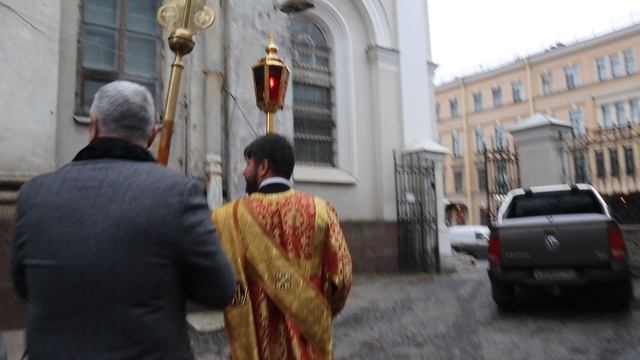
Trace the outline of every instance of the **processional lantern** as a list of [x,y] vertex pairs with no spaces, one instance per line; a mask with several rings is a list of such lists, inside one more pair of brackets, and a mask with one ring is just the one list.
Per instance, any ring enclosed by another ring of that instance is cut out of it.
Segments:
[[278,55],[278,48],[272,38],[266,48],[266,56],[258,61],[252,68],[257,106],[266,114],[266,133],[272,133],[274,130],[275,114],[278,110],[283,109],[289,76],[289,70],[285,63]]
[[194,38],[197,33],[211,26],[215,20],[215,12],[205,4],[205,0],[170,0],[160,7],[157,13],[157,20],[159,24],[167,29],[169,33],[168,41],[170,48],[175,54],[175,58],[171,70],[163,117],[163,124],[158,153],[157,163],[167,166],[176,106],[179,91],[183,65],[182,58],[191,52],[195,44]]

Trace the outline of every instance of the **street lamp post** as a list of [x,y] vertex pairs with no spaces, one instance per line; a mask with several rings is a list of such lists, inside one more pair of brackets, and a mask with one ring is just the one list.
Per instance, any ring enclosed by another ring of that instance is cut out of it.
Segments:
[[169,30],[168,41],[170,48],[175,54],[175,58],[172,64],[164,112],[162,131],[159,145],[157,162],[165,166],[168,162],[176,106],[180,85],[182,73],[184,66],[182,60],[184,56],[190,53],[195,45],[194,37],[198,32],[211,26],[215,19],[215,12],[205,4],[205,0],[170,0],[159,8],[157,15],[158,23]]

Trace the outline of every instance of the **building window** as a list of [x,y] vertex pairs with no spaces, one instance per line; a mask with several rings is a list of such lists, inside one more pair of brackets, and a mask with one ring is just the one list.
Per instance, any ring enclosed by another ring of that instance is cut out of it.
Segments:
[[495,127],[495,148],[499,150],[506,150],[507,148],[507,141],[506,134],[504,128],[502,124],[497,124]]
[[610,165],[611,176],[614,177],[618,177],[619,175],[619,168],[618,153],[618,149],[616,148],[614,149],[609,149]]
[[602,57],[598,57],[600,58],[596,58],[596,63],[597,75],[598,79],[600,82],[605,81],[608,79],[606,62],[606,59]]
[[519,103],[523,101],[524,97],[524,93],[523,84],[521,80],[516,80],[518,81],[514,81],[511,83],[512,91],[513,102],[515,103]]
[[583,117],[582,110],[578,108],[572,110],[570,110],[569,113],[570,120],[573,127],[573,133],[574,137],[579,138],[583,137],[586,133],[586,129]]
[[633,149],[632,147],[626,147],[624,148],[625,160],[626,174],[630,176],[634,176],[635,174],[634,154]]
[[439,121],[441,118],[441,111],[440,104],[438,103],[436,103],[435,108],[436,115],[436,119]]
[[547,72],[540,74],[542,86],[542,89],[543,95],[548,95],[552,94],[553,90],[553,75],[551,72],[547,71]]
[[623,53],[625,64],[626,73],[629,75],[634,74],[636,71],[635,57],[633,52],[630,50],[628,50],[623,52]]
[[595,154],[596,165],[597,177],[601,179],[605,179],[604,155],[603,152],[599,151],[598,150]]
[[629,100],[630,112],[630,116],[633,123],[640,123],[640,108],[639,104],[638,99],[631,99]]
[[483,128],[479,126],[475,129],[476,150],[479,153],[483,153],[486,149],[486,144],[484,138]]
[[615,78],[623,76],[623,70],[622,65],[619,54],[613,54],[609,56],[609,59],[611,68],[612,76]]
[[472,94],[473,99],[474,109],[475,112],[479,112],[482,111],[482,93],[480,92],[476,92]]
[[454,98],[449,100],[450,112],[452,118],[456,118],[460,116],[459,112],[458,103],[457,99]]
[[160,1],[109,0],[84,0],[83,5],[82,18],[79,42],[78,81],[76,94],[76,113],[87,116],[96,91],[105,84],[117,80],[129,80],[139,83],[148,89],[156,101],[160,87],[159,66],[158,62],[161,42],[160,32],[156,20],[156,13]]
[[503,105],[502,98],[502,94],[501,87],[497,86],[492,88],[492,92],[493,106],[497,108],[497,107],[501,107]]
[[330,60],[332,54],[324,34],[318,26],[304,17],[295,17],[290,19],[289,26],[290,33],[294,35],[292,41],[294,75],[293,84],[293,102],[294,142],[297,162],[304,164],[322,166],[335,166],[335,122],[333,116],[333,93],[331,83],[332,70]]
[[458,132],[454,132],[451,136],[452,136],[452,153],[454,157],[459,157],[461,156],[460,139],[460,135]]
[[625,114],[625,107],[623,102],[617,102],[615,103],[616,117],[616,121],[618,126],[626,126],[627,124],[627,120]]
[[613,121],[612,116],[609,105],[603,105],[601,106],[602,120],[603,128],[608,129],[613,127]]
[[454,174],[454,182],[455,192],[458,193],[462,193],[463,191],[463,179],[462,172],[460,171],[455,171]]
[[510,190],[509,182],[508,181],[508,177],[507,166],[505,161],[498,161],[496,164],[496,182],[498,186],[498,190],[499,189],[506,192],[506,191]]
[[587,179],[587,170],[585,156],[584,152],[579,152],[574,155],[574,159],[575,181],[577,183],[584,183],[588,182]]
[[487,176],[486,171],[484,167],[479,167],[478,169],[477,167],[478,183],[478,190],[482,192],[486,192],[487,190]]
[[573,65],[564,68],[565,77],[566,85],[567,89],[570,90],[578,88],[581,84],[579,69],[577,65]]

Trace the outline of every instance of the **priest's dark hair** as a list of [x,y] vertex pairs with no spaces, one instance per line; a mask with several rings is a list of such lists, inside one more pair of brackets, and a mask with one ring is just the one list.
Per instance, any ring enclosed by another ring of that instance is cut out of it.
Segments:
[[244,151],[244,155],[245,159],[252,159],[256,165],[260,164],[266,158],[270,165],[273,175],[285,178],[290,179],[294,169],[295,161],[294,149],[290,142],[282,135],[271,133],[259,137],[247,146]]

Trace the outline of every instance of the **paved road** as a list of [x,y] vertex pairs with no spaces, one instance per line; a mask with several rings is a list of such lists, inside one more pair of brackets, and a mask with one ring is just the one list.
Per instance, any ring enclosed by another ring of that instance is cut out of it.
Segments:
[[[625,360],[640,359],[640,300],[636,299],[628,312],[611,310],[604,304],[602,296],[590,296],[588,301],[580,301],[584,294],[570,294],[560,298],[548,293],[521,293],[522,309],[506,313],[498,311],[490,297],[489,282],[482,268],[474,272],[438,276],[420,275],[372,276],[356,278],[356,284],[345,309],[336,320],[334,334],[336,359],[484,359],[488,360],[547,359],[621,359]],[[220,332],[194,338],[199,359],[226,358],[228,353],[225,335]],[[634,284],[640,294],[640,281]]]

